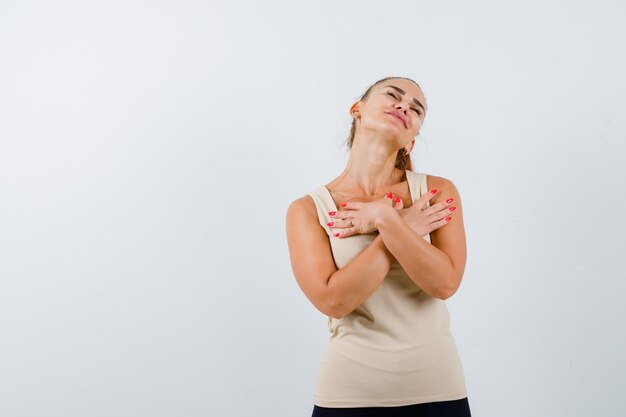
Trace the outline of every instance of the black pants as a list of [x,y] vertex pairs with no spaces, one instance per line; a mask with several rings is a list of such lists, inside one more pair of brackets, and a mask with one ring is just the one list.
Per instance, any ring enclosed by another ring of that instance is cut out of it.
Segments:
[[312,417],[471,417],[468,398],[458,400],[435,402],[402,406],[384,407],[337,408],[322,407],[315,405],[313,410]]

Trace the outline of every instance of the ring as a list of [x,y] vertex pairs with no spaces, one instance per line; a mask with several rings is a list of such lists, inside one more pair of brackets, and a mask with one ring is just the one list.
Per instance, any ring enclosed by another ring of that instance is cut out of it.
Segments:
[[349,221],[350,227],[354,227],[354,226],[351,219]]

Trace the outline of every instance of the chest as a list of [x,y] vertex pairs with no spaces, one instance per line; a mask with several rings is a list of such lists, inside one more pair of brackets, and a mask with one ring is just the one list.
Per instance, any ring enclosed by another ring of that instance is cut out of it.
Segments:
[[[354,193],[354,192],[338,190],[329,190],[331,196],[336,207],[341,211],[341,203],[349,201],[364,202],[371,202],[385,197],[385,195],[378,195],[371,197],[365,197],[359,194]],[[394,197],[401,197],[403,204],[403,208],[407,208],[411,206],[413,201],[409,185],[407,181],[403,181],[390,187],[389,191],[393,193]]]

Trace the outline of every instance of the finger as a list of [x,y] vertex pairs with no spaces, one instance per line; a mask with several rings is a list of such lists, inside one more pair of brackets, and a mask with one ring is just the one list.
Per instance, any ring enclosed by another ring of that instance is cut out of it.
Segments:
[[361,208],[362,204],[362,202],[359,202],[350,201],[346,202],[342,202],[341,205],[342,208],[348,210],[357,210]]
[[353,224],[351,219],[348,219],[344,220],[333,220],[327,223],[328,228],[342,228],[342,229],[354,227],[354,224]]
[[443,201],[441,201],[425,209],[427,215],[441,211],[448,213],[448,214],[456,209],[456,205],[454,209],[451,209],[450,205],[454,202],[454,201],[453,197]]
[[426,204],[429,200],[430,200],[437,195],[438,190],[434,189],[430,190],[423,195],[419,198],[417,199],[416,203],[420,203],[424,208]]
[[403,201],[400,197],[396,197],[395,202],[394,208],[398,209],[398,210],[403,208]]
[[343,229],[339,231],[337,231],[333,233],[333,237],[338,238],[343,238],[351,236],[355,234],[356,234],[356,228],[350,228],[346,229]]
[[[449,223],[453,220],[452,216],[449,216],[445,218],[440,220],[429,223],[426,232],[427,234],[432,232],[443,227]],[[450,220],[445,220],[448,219]]]
[[338,211],[330,211],[329,210],[328,215],[331,219],[331,221],[336,220],[341,220],[347,218],[349,215],[347,211],[345,210],[342,210]]
[[431,232],[432,231],[438,229],[446,225],[451,221],[453,220],[453,217],[452,216],[448,216],[444,218],[440,220],[439,220],[429,224],[432,228]]
[[429,204],[429,200],[430,200],[437,195],[438,190],[434,189],[430,190],[423,195],[418,198],[413,204],[413,206],[418,207],[419,207],[421,211],[426,209],[430,206]]
[[394,194],[391,192],[390,192],[386,194],[386,195],[382,200],[388,203],[392,206],[394,205],[395,199],[396,198]]
[[456,209],[458,207],[454,206],[450,206],[452,207],[446,207],[438,212],[434,213],[433,216],[437,219],[441,219],[451,215]]
[[452,221],[454,217],[450,211],[446,210],[441,210],[443,211],[428,216],[429,226],[433,226],[436,228],[432,230],[434,230]]

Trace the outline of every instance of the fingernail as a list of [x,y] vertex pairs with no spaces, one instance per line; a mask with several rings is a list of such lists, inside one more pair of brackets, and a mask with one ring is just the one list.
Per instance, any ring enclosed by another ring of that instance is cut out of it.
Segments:
[[454,199],[452,198],[450,198],[446,200],[446,203],[450,204],[450,203],[454,201]]
[[346,207],[347,203],[345,202],[344,201],[341,205],[342,207]]
[[330,222],[326,224],[328,225],[326,226],[333,226],[334,222]]
[[396,199],[396,203],[399,203],[401,201],[400,197],[397,197]]
[[434,195],[437,191],[438,190],[434,189],[429,192]]
[[337,213],[335,211],[331,211],[327,213],[331,216],[333,216]]
[[332,236],[337,237],[339,236],[339,233],[336,233]]
[[393,195],[393,194],[394,193],[390,192],[385,196],[390,199],[391,199]]
[[452,219],[452,218],[453,217],[448,217],[445,219],[447,223],[448,222]]
[[454,207],[450,207],[449,210],[450,211],[454,211],[456,208],[456,206],[452,206]]

